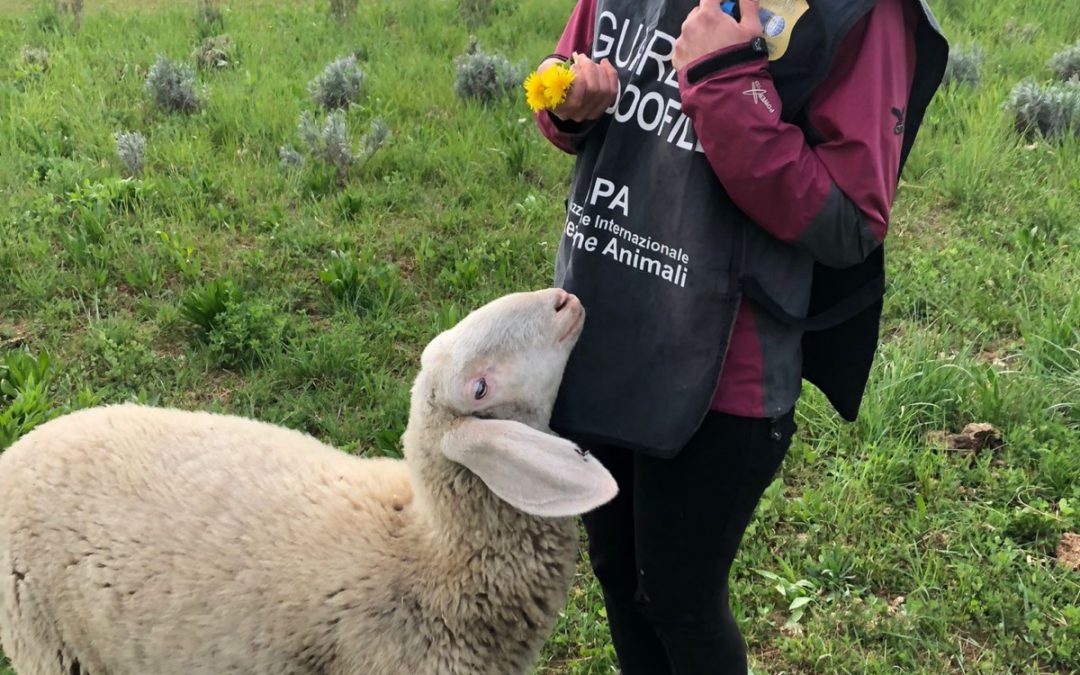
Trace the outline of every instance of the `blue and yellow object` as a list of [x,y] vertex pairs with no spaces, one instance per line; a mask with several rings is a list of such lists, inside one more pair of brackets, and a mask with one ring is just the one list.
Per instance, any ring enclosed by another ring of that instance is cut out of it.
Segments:
[[[786,27],[786,22],[783,17],[763,7],[759,7],[759,18],[761,22],[765,36],[769,38],[773,38],[778,36],[783,32]],[[741,21],[741,15],[738,0],[724,0],[721,4],[722,11],[730,15],[737,21]]]

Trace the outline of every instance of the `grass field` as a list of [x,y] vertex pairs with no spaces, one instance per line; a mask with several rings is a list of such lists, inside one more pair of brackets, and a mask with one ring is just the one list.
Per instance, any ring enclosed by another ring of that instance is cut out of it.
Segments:
[[[68,15],[0,0],[0,364],[0,448],[45,418],[75,407],[125,400],[235,412],[299,428],[352,452],[396,456],[419,350],[437,332],[493,296],[550,284],[571,160],[548,145],[535,129],[520,96],[486,105],[461,101],[453,92],[454,62],[474,33],[483,47],[531,64],[550,51],[573,2],[473,0],[472,31],[453,0],[367,1],[345,22],[328,21],[324,4],[235,2],[224,11],[223,28],[236,43],[236,67],[198,74],[205,105],[194,115],[160,112],[144,92],[144,79],[158,52],[186,61],[201,37],[194,4],[114,2],[105,10],[89,2],[78,31]],[[940,0],[933,3],[954,46],[981,45],[987,54],[979,87],[949,87],[936,98],[903,179],[888,240],[890,281],[882,347],[859,422],[841,425],[818,393],[808,388],[797,412],[800,430],[787,462],[762,502],[734,572],[733,601],[759,673],[1080,673],[1080,573],[1054,559],[1057,541],[1080,522],[1080,142],[1021,139],[1000,104],[1025,76],[1048,81],[1047,58],[1080,38],[1080,12],[1063,0],[1004,3]],[[356,140],[380,116],[392,131],[384,147],[339,180],[325,169],[281,169],[277,148],[297,142],[297,119],[313,106],[304,88],[328,61],[355,52],[366,75],[361,102],[346,114]],[[540,673],[615,673],[598,591],[584,564],[565,614],[547,647]],[[969,454],[945,450],[927,434],[958,431],[972,421],[999,428],[1004,445]],[[119,130],[142,132],[148,141],[142,179],[126,181],[112,135]],[[48,49],[47,71],[24,64],[23,45]]]

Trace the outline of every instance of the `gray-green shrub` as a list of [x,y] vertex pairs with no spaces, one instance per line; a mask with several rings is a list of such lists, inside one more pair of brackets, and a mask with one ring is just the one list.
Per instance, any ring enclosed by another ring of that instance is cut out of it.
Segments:
[[1069,132],[1080,135],[1080,83],[1074,82],[1062,84],[1041,85],[1029,78],[1017,84],[1011,92],[1004,106],[1014,117],[1015,128],[1027,138],[1032,138],[1038,135],[1048,139],[1060,138]]
[[298,129],[301,145],[300,151],[290,145],[280,147],[278,151],[281,169],[288,171],[301,169],[310,160],[321,166],[331,168],[340,182],[344,179],[345,174],[358,158],[367,160],[381,148],[392,134],[380,116],[373,119],[367,132],[361,140],[359,155],[354,151],[350,132],[343,112],[339,110],[328,115],[321,125],[311,113],[306,111],[301,114]]
[[117,132],[114,137],[116,144],[118,157],[125,168],[129,176],[134,177],[141,176],[144,163],[146,140],[142,134],[137,132]]
[[985,58],[985,51],[977,44],[973,44],[966,48],[954,49],[950,51],[947,66],[944,74],[943,83],[947,85],[977,87],[981,80],[981,72]]
[[291,146],[280,146],[279,153],[280,166],[285,170],[297,170],[303,167],[304,163],[304,157]]
[[494,53],[486,53],[472,45],[469,52],[455,58],[456,74],[454,89],[458,96],[464,99],[473,99],[485,103],[509,96],[518,91],[525,77],[525,66],[512,64],[505,56]]
[[351,54],[335,60],[328,64],[320,74],[308,84],[308,91],[314,101],[323,108],[329,111],[345,108],[357,101],[360,95],[365,76],[362,70],[357,66],[357,57]]
[[385,143],[389,138],[391,134],[390,130],[381,117],[377,117],[371,121],[368,133],[364,137],[361,144],[363,157],[369,157],[375,154]]
[[1076,44],[1057,53],[1048,61],[1048,65],[1059,80],[1064,81],[1075,79],[1080,79],[1080,40]]
[[201,103],[195,91],[195,77],[193,69],[187,64],[170,60],[163,54],[159,54],[155,62],[149,70],[145,86],[148,93],[158,107],[168,111],[191,113],[200,109]]
[[344,113],[339,110],[328,115],[321,126],[309,112],[302,113],[298,127],[300,137],[310,156],[335,169],[340,175],[344,173],[355,158],[352,148],[351,136],[346,122]]

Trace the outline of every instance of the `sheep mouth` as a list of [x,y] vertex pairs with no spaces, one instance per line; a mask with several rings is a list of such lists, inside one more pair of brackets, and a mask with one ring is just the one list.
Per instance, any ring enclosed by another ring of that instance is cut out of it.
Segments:
[[572,338],[576,338],[580,333],[584,323],[585,313],[579,308],[574,314],[573,318],[564,332],[560,336],[556,341],[560,344]]

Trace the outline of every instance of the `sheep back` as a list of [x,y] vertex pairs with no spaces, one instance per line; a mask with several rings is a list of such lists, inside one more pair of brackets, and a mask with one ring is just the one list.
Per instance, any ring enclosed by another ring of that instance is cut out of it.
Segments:
[[[418,503],[405,461],[352,457],[297,431],[238,417],[119,404],[76,412],[37,427],[0,456],[0,642],[21,675],[79,672],[140,675],[187,675],[192,672],[273,675],[514,675],[527,673],[564,603],[574,568],[577,534],[573,521],[536,519],[516,512],[498,515],[490,494],[479,499],[491,531],[445,539]],[[472,488],[465,484],[459,500],[445,505],[451,512],[469,512]]]
[[73,662],[89,673],[334,673],[343,618],[394,605],[393,588],[402,584],[398,571],[412,566],[404,543],[412,494],[406,467],[400,461],[353,458],[301,433],[244,418],[122,405],[76,412],[33,430],[0,457],[0,640],[22,675],[68,672]]

